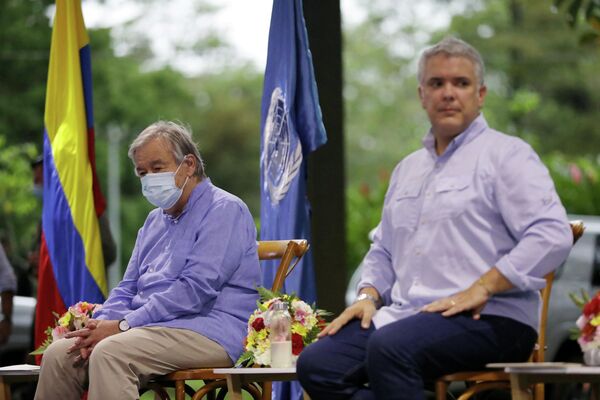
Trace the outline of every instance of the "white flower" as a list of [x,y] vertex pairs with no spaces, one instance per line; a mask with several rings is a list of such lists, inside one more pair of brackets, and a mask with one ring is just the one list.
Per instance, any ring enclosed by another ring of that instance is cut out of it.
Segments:
[[271,363],[271,351],[269,346],[264,352],[260,352],[256,351],[254,354],[256,363],[263,365],[270,365]]

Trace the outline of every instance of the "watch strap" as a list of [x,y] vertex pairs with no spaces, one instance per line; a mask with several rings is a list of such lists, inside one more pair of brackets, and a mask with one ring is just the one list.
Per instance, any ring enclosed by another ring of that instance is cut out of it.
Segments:
[[378,299],[374,296],[370,294],[366,293],[362,293],[358,295],[354,302],[356,303],[356,302],[364,300],[368,300],[372,301],[377,308],[379,307],[380,303]]

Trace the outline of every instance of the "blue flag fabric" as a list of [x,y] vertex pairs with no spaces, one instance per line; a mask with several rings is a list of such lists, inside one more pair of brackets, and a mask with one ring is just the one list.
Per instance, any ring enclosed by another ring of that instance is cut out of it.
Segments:
[[[310,208],[307,198],[306,187],[308,154],[324,144],[327,140],[322,118],[303,14],[301,0],[274,0],[270,27],[267,62],[264,81],[261,116],[261,240],[292,239],[306,238],[310,244]],[[283,291],[287,293],[294,292],[310,305],[316,301],[316,290],[312,257],[309,251],[286,280]],[[273,386],[273,400],[302,399],[302,390],[297,382],[276,382]],[[275,275],[277,263],[272,262],[263,266],[263,283],[266,288],[271,286]]]

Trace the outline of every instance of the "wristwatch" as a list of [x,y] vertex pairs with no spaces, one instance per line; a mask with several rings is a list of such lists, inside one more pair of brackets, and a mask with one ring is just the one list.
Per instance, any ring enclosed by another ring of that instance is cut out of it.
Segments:
[[130,328],[130,326],[126,319],[123,319],[119,321],[118,326],[119,330],[122,332],[128,331]]
[[374,296],[370,294],[364,293],[362,293],[358,295],[354,302],[356,303],[356,302],[368,299],[369,300],[373,302],[377,309],[379,306],[379,300]]

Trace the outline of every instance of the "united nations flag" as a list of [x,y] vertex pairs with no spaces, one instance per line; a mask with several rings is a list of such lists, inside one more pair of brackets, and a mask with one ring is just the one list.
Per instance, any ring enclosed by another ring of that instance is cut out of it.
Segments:
[[[261,240],[304,238],[310,242],[310,206],[306,195],[307,155],[327,141],[322,117],[304,20],[301,0],[274,0],[269,35],[268,53],[263,92],[261,119]],[[294,292],[310,305],[317,300],[312,256],[309,251],[286,280],[283,291],[287,293]],[[300,399],[303,393],[298,383],[274,383],[273,388],[277,399]],[[273,263],[263,267],[263,283],[266,288],[271,286],[277,266]]]

